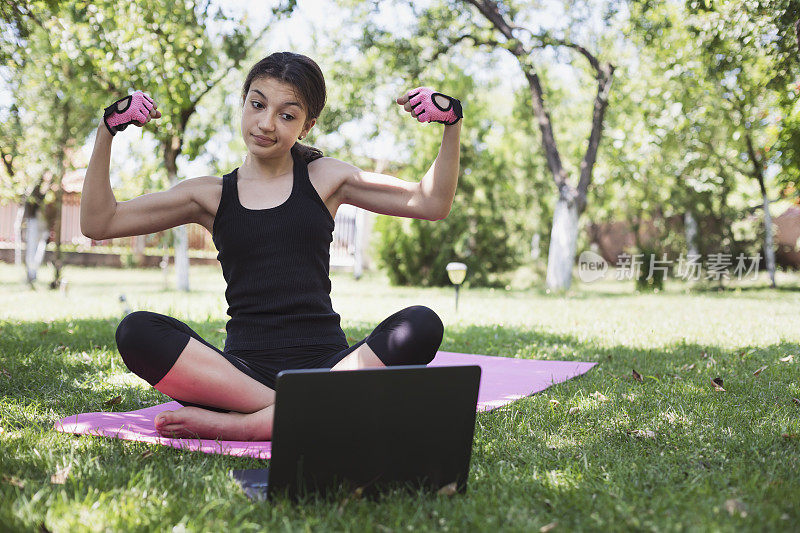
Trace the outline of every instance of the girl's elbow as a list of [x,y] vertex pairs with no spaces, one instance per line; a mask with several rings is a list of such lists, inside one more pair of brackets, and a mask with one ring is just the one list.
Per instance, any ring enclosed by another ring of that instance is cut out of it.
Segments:
[[446,208],[444,209],[440,209],[436,212],[435,217],[430,220],[432,220],[436,221],[446,219],[449,214],[451,210],[451,206],[446,206]]

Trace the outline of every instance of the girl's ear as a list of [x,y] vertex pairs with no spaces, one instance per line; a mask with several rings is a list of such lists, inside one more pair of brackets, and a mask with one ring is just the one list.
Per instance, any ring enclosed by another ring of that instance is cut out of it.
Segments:
[[306,132],[305,133],[301,135],[304,137],[308,135],[308,134],[316,123],[316,119],[313,119],[307,122],[306,121],[305,127],[302,129]]

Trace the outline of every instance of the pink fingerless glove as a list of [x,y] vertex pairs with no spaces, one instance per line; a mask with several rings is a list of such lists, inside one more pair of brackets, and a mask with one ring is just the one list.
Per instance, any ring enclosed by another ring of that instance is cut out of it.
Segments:
[[132,94],[116,101],[104,110],[104,121],[112,136],[118,131],[123,131],[129,124],[145,123],[150,113],[154,107],[154,103],[152,99],[142,91],[138,90]]
[[[435,91],[426,87],[418,87],[410,91],[409,100],[419,122],[438,122],[447,125],[455,124],[459,119],[463,118],[461,103],[459,100]],[[447,106],[441,107],[441,100],[447,99]]]

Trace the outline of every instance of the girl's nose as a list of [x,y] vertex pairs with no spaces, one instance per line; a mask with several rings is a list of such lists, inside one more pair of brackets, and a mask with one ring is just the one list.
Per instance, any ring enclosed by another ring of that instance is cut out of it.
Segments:
[[260,129],[267,131],[272,131],[274,128],[274,123],[273,119],[269,116],[264,116],[259,120],[258,125]]

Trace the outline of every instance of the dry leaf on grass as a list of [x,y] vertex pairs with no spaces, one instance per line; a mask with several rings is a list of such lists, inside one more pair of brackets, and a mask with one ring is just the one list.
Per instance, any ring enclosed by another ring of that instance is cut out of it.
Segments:
[[781,436],[785,439],[793,439],[797,437],[797,434],[791,433],[782,433]]
[[571,414],[576,414],[581,411],[579,407],[573,407],[569,409],[568,414],[573,415]]
[[64,484],[72,468],[72,464],[70,464],[65,467],[57,471],[55,474],[51,475],[50,481],[54,484]]
[[769,367],[766,365],[759,368],[753,372],[753,376],[757,376],[761,373],[766,369]]
[[640,430],[629,430],[628,433],[632,436],[640,438],[655,438],[655,432],[651,430]]
[[139,457],[143,459],[151,456],[155,454],[154,453],[152,450],[147,450],[141,454],[140,455]]
[[560,405],[560,403],[559,401],[555,399],[552,399],[548,402],[554,407],[556,407]]
[[611,400],[599,391],[596,391],[593,393],[589,395],[601,402],[606,402]]
[[540,533],[547,533],[553,530],[557,527],[558,523],[559,522],[555,521],[541,527],[539,530]]
[[3,475],[2,480],[3,482],[17,487],[24,490],[25,482],[15,477],[11,476]]
[[122,396],[117,396],[103,402],[103,405],[108,406],[112,406],[120,404],[122,401]]
[[440,488],[437,492],[438,495],[453,496],[457,491],[457,482],[452,482]]
[[792,398],[792,400],[795,404],[800,405],[800,399],[796,398]]
[[729,499],[725,502],[724,506],[727,512],[732,516],[737,513],[742,517],[746,517],[747,515],[746,509],[744,505],[740,500],[736,499]]
[[4,368],[0,368],[0,375],[10,378],[11,376]]
[[632,376],[635,381],[637,381],[642,382],[643,380],[642,376],[634,369],[632,369]]
[[689,365],[683,365],[682,370],[687,371],[691,370],[695,368],[695,363],[693,363]]
[[794,355],[791,354],[787,356],[780,358],[779,361],[783,362],[790,363],[794,361]]
[[713,387],[715,391],[725,391],[727,390],[723,388],[723,379],[720,377],[715,378],[711,379],[712,387]]

